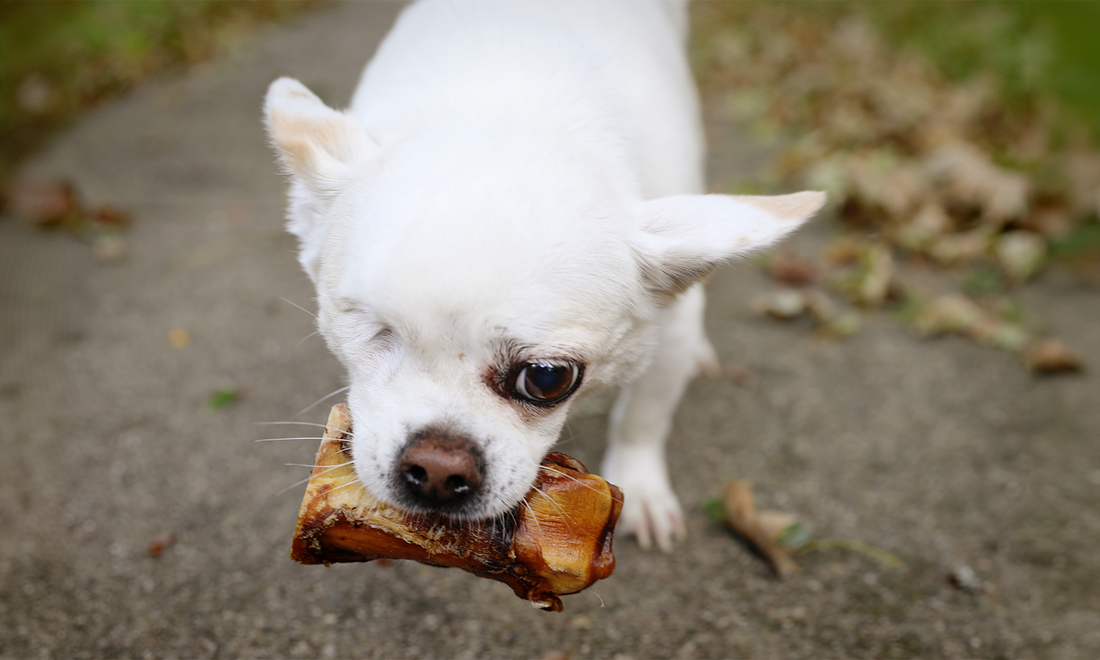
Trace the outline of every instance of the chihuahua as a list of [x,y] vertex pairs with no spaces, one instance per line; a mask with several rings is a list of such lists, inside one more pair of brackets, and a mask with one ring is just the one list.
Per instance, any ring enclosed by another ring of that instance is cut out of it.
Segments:
[[725,261],[770,246],[811,217],[826,201],[822,192],[770,196],[704,195],[703,138],[697,95],[685,54],[687,20],[685,0],[422,0],[406,8],[362,76],[348,110],[332,110],[298,81],[284,77],[272,83],[265,99],[265,126],[290,180],[288,227],[300,242],[299,260],[316,287],[319,330],[349,374],[348,404],[355,423],[351,454],[357,476],[378,498],[403,509],[477,520],[506,515],[522,502],[577,397],[606,386],[621,388],[610,415],[609,442],[601,473],[626,493],[620,528],[635,534],[642,546],[668,550],[686,531],[665,463],[665,444],[675,409],[691,377],[717,360],[703,330],[704,278]]

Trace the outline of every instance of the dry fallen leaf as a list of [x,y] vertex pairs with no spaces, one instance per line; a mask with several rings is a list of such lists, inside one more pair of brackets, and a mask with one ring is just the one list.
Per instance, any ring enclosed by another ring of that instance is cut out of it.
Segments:
[[983,594],[989,594],[993,592],[993,586],[981,580],[976,571],[966,564],[955,566],[948,574],[947,579],[948,583],[960,590],[974,595]]
[[972,328],[982,324],[986,319],[986,315],[980,307],[969,298],[961,294],[945,294],[935,298],[922,307],[915,320],[914,324],[918,331],[926,335],[935,335],[945,333],[954,333],[965,334]]
[[994,249],[999,264],[1007,277],[1014,282],[1024,282],[1037,273],[1042,266],[1046,256],[1047,246],[1042,237],[1032,232],[1021,230],[1017,230],[1004,233],[997,238]]
[[971,230],[964,232],[943,235],[933,242],[928,250],[928,254],[939,263],[949,265],[971,262],[987,252],[995,234],[993,229],[985,225],[980,225]]
[[75,219],[81,216],[80,204],[74,187],[69,182],[62,180],[17,180],[8,185],[4,195],[5,207],[16,217],[33,225],[51,225]]
[[880,307],[899,289],[896,277],[896,267],[890,247],[882,242],[855,242],[851,248],[840,242],[835,242],[832,250],[833,258],[849,263],[850,256],[841,250],[854,249],[856,256],[854,265],[833,273],[830,279],[830,283],[834,289],[855,304],[867,307]]
[[769,261],[767,271],[772,278],[782,283],[794,286],[800,286],[812,283],[816,278],[817,270],[813,262],[794,254],[792,250],[780,248],[773,255]]
[[127,227],[132,221],[132,214],[121,210],[108,203],[99,205],[90,209],[87,215],[89,221],[104,228],[119,229]]
[[189,346],[192,340],[192,336],[186,329],[180,328],[176,328],[169,332],[168,337],[168,342],[171,347],[177,349],[181,349]]
[[174,532],[167,532],[151,539],[147,547],[147,553],[152,557],[159,557],[169,548],[176,543],[177,538]]
[[820,336],[836,339],[848,337],[858,331],[861,322],[859,314],[852,311],[840,309],[836,301],[825,292],[815,288],[797,290],[787,289],[759,294],[752,300],[752,310],[758,314],[766,315],[779,320],[789,321],[808,314],[818,326]]
[[860,257],[865,249],[865,243],[856,236],[848,235],[842,235],[830,241],[825,251],[826,257],[831,264],[835,266],[853,265],[859,262]]
[[980,209],[982,219],[992,225],[999,227],[1011,220],[1022,217],[1029,207],[1030,181],[1022,174],[1004,169],[994,164],[990,155],[974,145],[962,140],[956,140],[944,145],[927,156],[923,164],[935,182],[945,187],[950,203]]
[[893,237],[901,248],[914,252],[926,252],[939,240],[953,230],[953,222],[940,203],[933,201],[928,201],[913,215],[911,220],[897,229]]
[[923,335],[928,336],[950,333],[968,336],[980,342],[1011,352],[1017,352],[1023,349],[1029,339],[1027,332],[1018,324],[1005,320],[983,308],[965,295],[957,293],[950,293],[938,296],[921,307],[913,322],[914,327]]
[[892,254],[887,246],[876,243],[868,248],[864,255],[864,267],[861,274],[861,279],[855,288],[856,300],[861,303],[872,306],[878,306],[885,302],[894,278],[895,269]]
[[806,310],[806,302],[803,294],[799,291],[791,289],[785,289],[757,295],[752,302],[752,308],[756,313],[767,315],[780,320],[791,320],[801,315]]
[[1024,350],[1023,357],[1024,363],[1030,371],[1040,374],[1072,373],[1083,371],[1084,365],[1080,358],[1075,354],[1061,341],[1057,339],[1048,339],[1038,341],[1030,345]]
[[724,522],[737,534],[743,538],[764,557],[778,577],[785,578],[800,572],[788,549],[777,543],[776,514],[769,514],[767,528],[762,523],[755,505],[751,482],[738,480],[729,482],[725,488],[722,501],[725,514]]

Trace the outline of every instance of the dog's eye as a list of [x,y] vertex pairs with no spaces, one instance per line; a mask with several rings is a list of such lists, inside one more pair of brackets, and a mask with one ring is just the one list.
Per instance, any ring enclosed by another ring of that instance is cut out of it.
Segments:
[[576,363],[557,364],[540,362],[526,364],[517,374],[514,385],[516,393],[521,397],[533,403],[545,405],[557,403],[572,393],[580,381],[581,369]]

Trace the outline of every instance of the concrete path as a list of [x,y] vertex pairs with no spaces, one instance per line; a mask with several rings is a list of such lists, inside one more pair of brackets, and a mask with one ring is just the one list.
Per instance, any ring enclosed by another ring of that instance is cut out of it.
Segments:
[[[710,332],[723,359],[754,374],[750,386],[714,379],[694,382],[678,415],[672,447],[673,478],[688,512],[691,540],[672,556],[645,553],[624,539],[617,544],[618,570],[613,578],[567,600],[564,614],[538,613],[500,584],[410,563],[302,568],[286,556],[306,469],[283,465],[312,461],[313,440],[255,443],[255,439],[313,434],[309,427],[257,426],[260,421],[324,421],[327,404],[296,417],[297,412],[342,385],[341,372],[313,331],[311,291],[281,227],[282,187],[258,120],[262,92],[276,75],[296,75],[334,105],[346,103],[359,70],[400,7],[388,2],[337,4],[267,32],[248,48],[182,78],[155,82],[83,119],[27,166],[30,174],[70,177],[87,200],[112,202],[135,213],[128,258],[119,266],[97,263],[88,246],[65,234],[40,232],[4,217],[0,231],[0,658],[210,657],[519,658],[784,658],[861,657],[1100,658],[1100,293],[1052,271],[1022,294],[1039,319],[1084,354],[1093,371],[1078,377],[1036,380],[1005,354],[953,339],[923,343],[884,315],[871,315],[859,336],[842,343],[816,341],[806,329],[755,318],[746,301],[772,285],[749,266],[727,269],[711,283]],[[904,568],[890,568],[857,551],[825,550],[800,557],[804,576],[778,583],[756,557],[707,520],[702,504],[734,477],[754,479],[762,506],[797,512],[823,536],[866,542],[904,559]],[[590,465],[598,465],[606,419],[590,413],[571,423],[563,448]],[[730,177],[748,165],[729,127],[715,126],[714,169]],[[948,584],[947,575],[961,564],[974,569],[980,590],[972,594]],[[206,402],[223,386],[240,391],[239,403],[215,411]],[[177,328],[189,332],[190,345],[175,349],[168,337]],[[177,539],[154,558],[149,544],[171,533]],[[832,230],[821,221],[803,240],[818,241]]]

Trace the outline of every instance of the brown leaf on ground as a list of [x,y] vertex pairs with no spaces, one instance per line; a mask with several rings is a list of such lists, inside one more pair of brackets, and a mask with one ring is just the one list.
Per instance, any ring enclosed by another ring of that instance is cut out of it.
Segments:
[[151,539],[147,547],[147,551],[150,556],[155,558],[160,556],[169,548],[176,543],[177,538],[174,532],[167,532]]
[[757,512],[757,520],[761,530],[763,531],[766,537],[774,541],[778,541],[791,527],[799,523],[798,517],[791,513],[771,510],[766,510]]
[[132,214],[128,212],[121,210],[108,203],[99,205],[90,209],[87,213],[88,220],[94,224],[107,228],[121,229],[130,225],[132,221]]
[[999,227],[1012,220],[1022,217],[1029,210],[1030,180],[1022,174],[1002,168],[994,164],[990,155],[974,145],[958,140],[944,145],[929,155],[923,165],[934,180],[944,187],[951,203],[979,208],[983,220],[989,224]]
[[1100,216],[1100,154],[1093,150],[1078,149],[1067,154],[1063,159],[1066,175],[1070,183],[1069,191],[1073,208],[1078,214]]
[[982,581],[975,570],[964,564],[953,567],[947,575],[947,581],[954,587],[960,590],[973,595],[990,595],[995,592],[995,588],[991,583]]
[[57,224],[81,217],[80,205],[75,188],[70,182],[62,180],[24,180],[12,181],[4,192],[4,208],[14,216],[30,224],[44,226]]
[[726,485],[723,495],[723,503],[726,516],[724,522],[763,556],[778,577],[785,578],[801,572],[788,550],[776,542],[778,536],[789,524],[776,530],[776,525],[779,520],[773,512],[763,522],[756,508],[751,481],[734,480]]
[[941,264],[950,265],[972,262],[987,252],[992,242],[995,232],[990,226],[980,225],[968,231],[943,235],[930,246],[928,253],[932,258]]
[[860,280],[855,290],[857,302],[871,306],[879,306],[884,303],[889,293],[895,274],[895,268],[892,254],[889,248],[883,244],[874,244],[868,248],[863,257],[863,267]]
[[767,315],[780,320],[791,320],[802,315],[806,308],[805,298],[801,292],[793,289],[785,289],[769,292],[757,295],[752,302],[753,311],[759,314]]
[[752,300],[752,308],[755,313],[772,317],[778,320],[789,321],[808,315],[817,325],[820,336],[833,339],[848,337],[858,331],[861,323],[859,314],[853,311],[841,309],[835,299],[820,289],[814,288],[805,289],[786,289],[759,294]]
[[798,255],[789,249],[779,248],[768,262],[767,274],[774,279],[785,284],[796,286],[808,285],[814,282],[817,276],[817,268],[813,262]]
[[169,332],[167,339],[170,346],[176,349],[183,349],[190,345],[192,341],[192,336],[190,332],[182,328],[176,328]]
[[953,228],[953,222],[940,203],[933,201],[928,201],[922,205],[909,222],[899,227],[894,231],[893,239],[901,247],[912,252],[926,252],[939,240],[950,233]]
[[933,336],[943,334],[960,334],[989,345],[1011,352],[1020,352],[1029,340],[1028,334],[1019,324],[1008,321],[985,309],[963,294],[950,293],[941,295],[923,305],[913,322],[915,328],[924,336]]
[[1003,234],[998,237],[994,245],[994,252],[1001,268],[1009,280],[1017,283],[1027,281],[1041,269],[1045,260],[1047,252],[1047,244],[1040,235],[1031,232],[1022,230],[1015,230]]
[[1028,369],[1034,373],[1041,374],[1076,373],[1084,370],[1084,365],[1080,358],[1075,354],[1061,341],[1057,339],[1047,339],[1038,341],[1030,345],[1024,350],[1023,357],[1024,362]]
[[828,260],[833,266],[853,265],[859,262],[860,256],[865,249],[865,243],[857,237],[849,235],[842,235],[832,240],[826,248],[825,253]]

